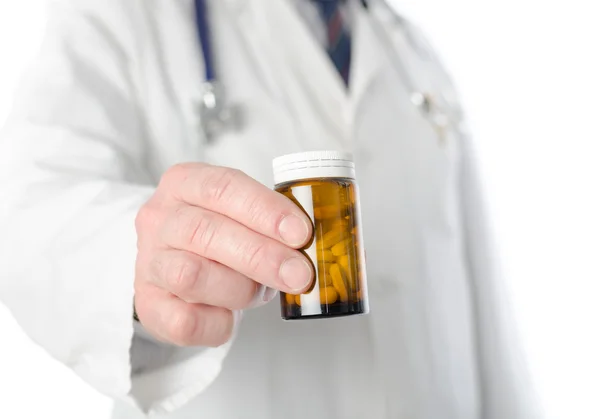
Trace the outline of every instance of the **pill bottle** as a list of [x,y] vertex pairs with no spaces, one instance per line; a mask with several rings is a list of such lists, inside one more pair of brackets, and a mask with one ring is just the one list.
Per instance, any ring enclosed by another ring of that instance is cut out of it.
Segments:
[[275,190],[289,198],[304,211],[313,223],[313,236],[310,241],[301,251],[313,264],[315,275],[314,283],[304,294],[296,295],[281,293],[281,317],[286,320],[328,318],[369,313],[365,259],[362,236],[358,190],[353,159],[350,153],[334,151],[313,151],[287,155],[275,158],[273,164]]

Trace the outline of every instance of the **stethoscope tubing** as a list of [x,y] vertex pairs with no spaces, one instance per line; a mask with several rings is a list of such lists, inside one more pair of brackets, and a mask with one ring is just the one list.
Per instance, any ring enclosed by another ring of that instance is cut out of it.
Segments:
[[203,56],[205,73],[204,75],[206,82],[214,82],[216,79],[215,68],[213,59],[212,42],[206,0],[194,0],[195,10],[195,16],[198,39]]
[[[213,88],[208,89],[208,93],[215,99],[220,99],[216,97],[217,92],[215,88],[218,84],[217,81],[212,47],[213,45],[211,37],[207,5],[207,0],[194,0],[196,25],[198,38],[204,61],[205,79],[205,83]],[[413,97],[421,98],[415,105],[420,109],[424,117],[429,120],[434,126],[437,122],[431,119],[435,115],[430,108],[431,104],[426,95],[419,93],[412,79],[409,75],[405,67],[398,57],[395,57],[393,64],[406,85],[414,92]],[[393,49],[390,39],[382,33],[382,28],[378,28],[374,27],[380,38],[385,40],[388,44],[388,48]],[[362,5],[365,9],[369,10],[369,5],[367,0],[360,0]],[[211,108],[215,108],[214,103]],[[327,0],[318,0],[322,2]]]

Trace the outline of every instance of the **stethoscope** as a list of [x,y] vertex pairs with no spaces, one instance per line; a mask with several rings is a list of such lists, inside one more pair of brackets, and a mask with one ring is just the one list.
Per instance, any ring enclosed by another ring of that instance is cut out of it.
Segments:
[[202,88],[201,99],[199,105],[200,122],[207,142],[212,142],[220,134],[229,129],[238,130],[241,126],[241,111],[239,106],[228,105],[226,99],[226,93],[222,84],[217,80],[216,75],[213,51],[212,50],[213,43],[211,37],[206,0],[194,0],[195,12],[196,28],[204,63],[204,82]]
[[[207,142],[213,142],[219,135],[228,130],[240,130],[243,124],[242,118],[243,114],[242,110],[239,106],[228,104],[224,87],[218,80],[216,75],[209,21],[206,4],[207,0],[194,0],[195,10],[196,28],[204,63],[204,80],[199,106],[200,122]],[[414,84],[405,67],[400,61],[400,57],[395,57],[394,62],[396,69],[412,92],[411,99],[413,103],[438,133],[441,139],[445,139],[445,133],[450,123],[450,117],[430,94],[414,89]],[[360,0],[361,4],[365,9],[369,11],[369,0]],[[386,40],[392,49],[391,39]],[[381,33],[381,38],[390,38]]]

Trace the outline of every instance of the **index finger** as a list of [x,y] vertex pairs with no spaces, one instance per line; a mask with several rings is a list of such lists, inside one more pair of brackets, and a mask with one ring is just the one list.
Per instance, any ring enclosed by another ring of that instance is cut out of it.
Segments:
[[312,223],[301,209],[286,197],[268,188],[239,170],[199,163],[190,163],[174,166],[165,177],[166,181],[173,185],[169,189],[175,198],[191,205],[201,207],[226,216],[261,234],[279,241],[293,248],[300,248],[308,242],[312,233]]

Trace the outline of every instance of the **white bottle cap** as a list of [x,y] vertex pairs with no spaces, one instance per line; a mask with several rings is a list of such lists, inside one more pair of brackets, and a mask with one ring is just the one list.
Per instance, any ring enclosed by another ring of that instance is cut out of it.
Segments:
[[298,180],[325,178],[340,178],[355,179],[355,171],[352,153],[336,151],[310,151],[280,156],[273,160],[274,179],[275,185],[287,182]]

